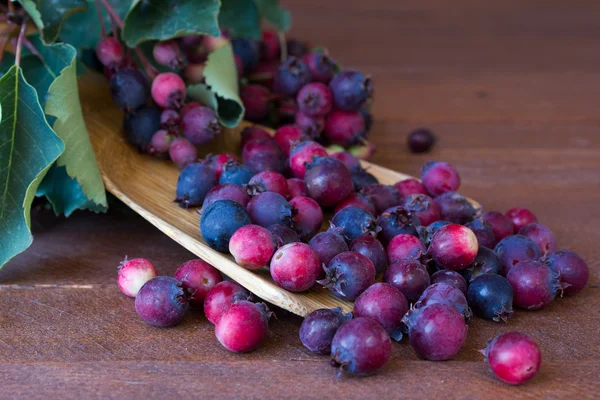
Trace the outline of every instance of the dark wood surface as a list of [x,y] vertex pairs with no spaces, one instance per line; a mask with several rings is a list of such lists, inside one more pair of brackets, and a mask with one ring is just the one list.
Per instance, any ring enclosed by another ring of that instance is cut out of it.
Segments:
[[[376,377],[337,380],[325,357],[314,356],[302,347],[296,334],[302,319],[279,310],[264,346],[249,355],[227,353],[215,340],[212,327],[199,312],[193,312],[179,325],[170,329],[155,329],[139,321],[131,299],[123,297],[115,284],[117,263],[125,256],[151,258],[162,274],[170,274],[191,255],[136,215],[115,207],[106,216],[80,212],[65,221],[38,214],[34,245],[0,271],[0,385],[2,398],[123,398],[220,397],[277,398],[497,398],[503,397],[534,398],[597,397],[600,389],[600,289],[600,114],[600,3],[596,1],[409,1],[383,0],[349,1],[285,0],[294,14],[294,35],[326,47],[344,65],[371,72],[376,84],[375,127],[371,137],[379,150],[373,162],[413,175],[428,157],[456,163],[463,177],[462,192],[480,201],[488,209],[506,210],[515,205],[530,207],[556,233],[560,246],[578,251],[588,262],[592,272],[589,287],[576,297],[559,299],[546,309],[536,312],[518,311],[506,326],[474,319],[466,345],[452,362],[430,362],[419,360],[406,341],[394,345],[392,361]],[[544,365],[536,379],[518,388],[502,384],[492,376],[478,351],[494,335],[513,330],[528,332],[541,345]],[[439,146],[427,156],[410,155],[405,148],[405,133],[418,126],[428,126],[440,136]]]

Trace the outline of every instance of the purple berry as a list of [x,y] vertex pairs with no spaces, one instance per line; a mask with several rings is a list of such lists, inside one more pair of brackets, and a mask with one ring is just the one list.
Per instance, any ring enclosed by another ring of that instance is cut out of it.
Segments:
[[181,120],[180,113],[173,109],[166,109],[161,112],[160,120],[161,126],[169,132],[175,135],[179,133],[179,127]]
[[287,226],[279,224],[276,224],[269,227],[268,228],[272,235],[276,245],[278,249],[279,248],[287,244],[297,242],[301,242],[301,240],[297,233],[294,230]]
[[277,143],[285,155],[288,156],[290,155],[291,149],[293,143],[300,140],[303,136],[302,130],[298,127],[294,125],[283,125],[276,130],[274,137],[274,139]]
[[289,96],[295,96],[301,88],[310,82],[311,78],[311,72],[307,64],[300,59],[293,56],[291,56],[280,65],[275,74],[274,79],[274,86],[275,92]]
[[326,355],[330,354],[332,341],[334,336],[338,329],[343,323],[352,319],[352,313],[344,314],[340,307],[332,309],[319,309],[312,312],[304,319],[300,328],[299,335],[302,344],[311,351],[322,355]]
[[250,39],[242,38],[236,38],[231,40],[231,45],[232,45],[234,54],[240,58],[242,62],[244,72],[250,71],[258,64],[260,55],[259,51],[259,47],[256,41]]
[[168,153],[171,143],[174,138],[173,136],[169,134],[167,130],[161,129],[156,131],[152,137],[150,143],[147,150],[149,154],[158,156],[162,156]]
[[243,149],[242,154],[243,163],[257,173],[268,170],[275,171],[280,173],[284,171],[286,162],[284,153],[278,145],[276,141],[272,139],[256,139],[246,143]]
[[338,71],[329,84],[333,94],[335,107],[341,110],[352,111],[358,110],[367,100],[372,95],[373,89],[373,84],[370,78],[363,75],[361,72],[352,70]]
[[185,262],[181,265],[174,274],[174,278],[181,282],[184,288],[188,289],[192,293],[189,299],[191,305],[202,305],[208,292],[223,279],[221,273],[211,265],[200,259],[196,259]]
[[421,241],[415,236],[408,234],[399,234],[390,241],[387,247],[388,259],[390,264],[405,258],[414,259],[420,259],[427,251],[427,250]]
[[352,176],[349,170],[338,160],[326,157],[316,157],[306,167],[304,179],[308,195],[319,203],[322,207],[333,207],[349,195],[353,190]]
[[476,237],[470,229],[461,225],[455,224],[451,224],[442,227],[433,235],[428,252],[436,263],[444,268],[454,270],[460,270],[466,268],[474,261],[478,251],[478,242]]
[[182,78],[177,74],[170,72],[163,72],[156,76],[152,82],[151,91],[152,97],[156,104],[162,108],[173,108],[177,109],[182,107],[186,97],[186,85]]
[[325,136],[330,142],[344,146],[351,146],[362,142],[365,137],[366,132],[364,119],[361,113],[357,111],[352,111],[334,110],[327,116],[324,130]]
[[259,122],[265,119],[269,113],[271,96],[271,92],[264,86],[256,84],[250,84],[242,87],[240,90],[240,97],[243,103],[245,111],[244,118],[250,121]]
[[483,352],[492,371],[500,380],[512,385],[518,385],[526,382],[530,380],[536,375],[540,368],[542,356],[539,347],[531,337],[519,332],[509,332],[500,335],[488,342],[487,347]]
[[196,145],[202,145],[210,143],[221,131],[221,126],[218,120],[217,116],[213,110],[207,107],[195,107],[182,116],[181,128],[184,135],[190,142]]
[[564,289],[564,294],[571,295],[579,292],[585,287],[589,279],[589,268],[583,259],[573,251],[565,250],[559,250],[546,256],[543,261],[553,272],[560,274],[560,280]]
[[550,229],[543,225],[538,223],[533,223],[523,227],[519,230],[518,234],[528,237],[534,241],[538,246],[541,251],[543,257],[544,256],[556,250],[557,247],[555,235],[553,233]]
[[424,244],[428,247],[434,234],[442,227],[452,223],[448,221],[439,220],[432,223],[426,227],[424,226],[417,227],[418,236]]
[[178,110],[181,118],[183,118],[187,113],[193,109],[200,107],[204,107],[201,103],[193,101],[185,104],[182,108]]
[[233,304],[222,313],[215,326],[215,334],[218,340],[227,350],[238,353],[243,353],[251,351],[255,349],[263,342],[267,335],[268,329],[268,320],[272,313],[268,309],[264,303],[255,304],[245,300],[241,300]]
[[[110,88],[113,101],[119,108],[125,111],[134,111],[145,105],[148,101],[150,96],[150,86],[147,79],[143,73],[136,69],[130,68],[121,68],[114,73],[110,80]],[[158,129],[157,127],[154,131]]]
[[259,44],[260,51],[260,55],[263,60],[277,60],[279,57],[281,49],[279,36],[276,31],[271,31],[263,30],[261,40]]
[[289,178],[291,179],[287,179],[287,184],[289,195],[290,198],[299,197],[303,197],[307,196],[305,185],[303,180],[296,178]]
[[420,128],[411,132],[408,136],[407,140],[408,146],[411,152],[416,153],[424,153],[430,151],[434,145],[436,141],[436,136],[429,130],[425,128]]
[[327,85],[317,82],[311,82],[302,87],[298,93],[296,100],[299,111],[314,117],[321,117],[325,116],[331,112],[333,104],[333,100],[331,91]]
[[336,213],[331,220],[332,225],[337,229],[341,230],[341,233],[349,242],[365,234],[374,235],[378,232],[379,228],[373,215],[366,211],[361,207],[350,207],[344,208]]
[[144,284],[158,275],[153,264],[149,260],[142,258],[137,258],[129,260],[126,257],[125,260],[119,264],[118,281],[118,286],[122,293],[130,297],[136,297],[139,291]]
[[558,291],[562,292],[562,286],[559,282],[559,274],[554,272],[546,265],[537,261],[526,260],[520,262],[509,270],[506,278],[512,286],[514,294],[514,305],[528,310],[535,310],[540,309],[550,304],[554,299]]
[[449,270],[440,270],[431,275],[431,284],[444,283],[454,287],[458,289],[466,295],[467,291],[467,283],[465,279],[462,275],[455,271]]
[[177,183],[176,196],[175,200],[181,207],[185,208],[198,206],[202,204],[208,192],[216,185],[217,181],[214,171],[205,163],[193,163],[188,165],[181,170]]
[[331,230],[319,233],[312,238],[308,243],[315,251],[317,253],[322,264],[328,265],[335,256],[341,253],[349,251],[348,245],[343,237],[335,230]]
[[402,319],[409,309],[408,303],[402,292],[393,286],[386,283],[376,283],[371,286],[358,297],[354,304],[354,313],[355,317],[364,317],[372,319],[377,322],[387,331],[391,338],[398,341],[403,337],[402,330],[403,326]]
[[135,298],[135,308],[138,315],[146,322],[151,325],[159,327],[167,327],[175,325],[182,320],[189,306],[189,294],[181,282],[171,277],[165,276],[158,276],[145,283],[141,288]]
[[501,269],[500,274],[506,276],[511,269],[521,261],[537,261],[541,256],[541,252],[536,243],[528,237],[520,235],[514,235],[505,238],[498,243],[494,249],[494,251],[500,260],[501,264]]
[[233,184],[219,184],[211,189],[208,193],[207,193],[201,208],[206,208],[215,202],[219,200],[226,200],[224,199],[232,200],[239,203],[244,207],[246,207],[250,199],[250,198],[246,193],[240,186]]
[[401,201],[400,195],[396,188],[392,186],[381,184],[373,184],[364,187],[359,191],[364,195],[374,204],[377,214],[381,213],[391,208],[399,205]]
[[211,323],[216,324],[220,317],[227,308],[236,302],[243,300],[247,300],[250,298],[250,294],[247,290],[237,283],[232,281],[224,281],[217,284],[209,290],[204,300],[204,312],[207,318]]
[[338,152],[331,155],[329,156],[332,158],[338,159],[340,161],[351,171],[355,170],[355,168],[359,168],[360,167],[360,163],[359,159],[352,154],[348,152],[344,151],[340,151],[342,152]]
[[401,234],[417,235],[416,225],[417,226],[421,225],[419,219],[410,212],[401,206],[397,206],[384,210],[377,219],[377,224],[380,228],[379,237],[383,244],[387,245],[395,237]]
[[363,168],[359,167],[351,171],[352,175],[352,179],[355,189],[359,190],[372,184],[377,184],[379,183],[378,179]]
[[168,67],[172,69],[177,69],[182,67],[184,63],[184,58],[180,50],[178,43],[174,40],[166,40],[168,41],[157,42],[153,49],[153,56],[156,62],[160,65]]
[[118,39],[112,36],[108,36],[101,39],[98,43],[96,47],[96,55],[99,61],[106,67],[112,69],[116,69],[124,61],[125,57],[124,51],[122,46]]
[[303,136],[313,139],[319,138],[324,128],[325,124],[325,118],[317,116],[310,116],[303,112],[297,112],[295,118],[295,126],[301,131]]
[[376,213],[375,207],[371,201],[367,197],[361,193],[357,192],[349,193],[351,194],[335,206],[334,213],[336,213],[345,208],[354,206],[362,208],[371,214],[375,215]]
[[223,166],[221,175],[219,179],[219,184],[235,184],[240,186],[246,185],[255,174],[255,173],[249,166],[241,164],[236,161],[229,161]]
[[316,82],[327,83],[331,80],[335,73],[336,67],[335,62],[330,58],[326,52],[317,52],[315,51],[304,56],[303,59],[308,66],[311,72],[312,81]]
[[229,251],[239,265],[247,269],[252,270],[260,269],[268,265],[276,249],[276,244],[270,231],[258,225],[246,225],[237,230],[233,235],[229,243]]
[[292,226],[300,236],[302,238],[306,240],[315,235],[321,227],[323,220],[323,213],[320,207],[316,201],[308,197],[296,197],[290,200],[290,204],[296,210],[292,218]]
[[467,326],[462,316],[450,305],[437,303],[421,308],[410,311],[404,319],[405,323],[408,327],[408,334],[410,339],[410,343],[414,350],[422,357],[428,360],[437,361],[446,360],[450,359],[456,355],[464,344],[467,336]]
[[141,151],[147,151],[150,146],[153,136],[160,128],[160,111],[158,108],[149,106],[144,106],[134,111],[124,114],[123,127],[127,141]]
[[249,202],[247,206],[248,213],[254,224],[267,228],[272,225],[277,224],[288,226],[292,226],[292,218],[295,212],[292,206],[284,197],[277,193],[271,192],[263,192],[253,197]]
[[458,224],[466,224],[474,219],[478,211],[465,197],[458,193],[454,192],[447,192],[435,198],[435,202],[439,206],[441,219],[449,221]]
[[404,202],[404,206],[407,210],[412,212],[419,220],[423,226],[427,226],[441,219],[441,213],[439,207],[431,197],[423,194],[413,194],[405,198]]
[[430,284],[430,277],[425,266],[417,260],[404,258],[390,264],[383,277],[383,281],[393,286],[402,292],[406,298],[411,303],[415,303]]
[[430,161],[423,166],[422,171],[422,176],[423,186],[425,187],[432,197],[436,197],[443,194],[443,193],[456,191],[460,187],[461,179],[457,170],[451,165],[445,162],[438,162]]
[[318,282],[326,287],[336,296],[348,301],[353,301],[370,286],[374,283],[376,272],[373,264],[370,259],[359,253],[348,251],[336,255],[325,268],[326,278]]
[[465,278],[469,282],[481,275],[489,273],[494,274],[500,274],[502,267],[502,263],[494,251],[484,246],[479,246],[477,255],[471,265],[465,269],[460,271],[460,272]]
[[513,224],[511,219],[505,215],[499,212],[495,211],[488,211],[490,212],[485,212],[480,216],[491,225],[496,241],[500,241],[506,237],[513,235],[514,229]]
[[516,207],[509,210],[506,214],[511,220],[513,224],[514,228],[514,234],[518,233],[521,229],[527,225],[538,222],[537,218],[530,210],[523,208]]
[[509,282],[502,276],[495,274],[486,273],[475,278],[470,283],[467,295],[468,301],[475,315],[485,319],[492,320],[497,322],[502,321],[506,322],[513,312],[512,303],[513,305],[513,290]]
[[364,235],[355,239],[351,242],[349,247],[350,251],[354,251],[363,255],[370,259],[373,263],[377,274],[381,273],[388,267],[387,254],[384,247],[379,240],[370,235]]
[[252,140],[257,139],[272,139],[271,135],[265,130],[257,126],[250,126],[243,129],[241,133],[241,141],[240,145],[242,150],[246,143]]
[[223,153],[219,154],[210,154],[205,158],[205,162],[212,168],[216,175],[218,180],[219,180],[223,170],[225,164],[230,161],[236,161],[235,157],[227,153]]
[[282,174],[272,171],[263,171],[253,176],[248,183],[248,192],[253,195],[268,191],[277,193],[281,195],[286,199],[290,197],[287,180]]
[[273,279],[277,285],[289,291],[296,292],[302,292],[311,288],[316,282],[320,274],[322,265],[318,255],[309,245],[302,243],[292,243],[279,248],[274,254],[270,264],[270,271]]
[[459,289],[445,283],[435,283],[426,288],[415,305],[415,308],[422,308],[434,304],[446,304],[451,306],[462,315],[466,322],[470,320],[472,313],[464,293]]
[[252,222],[245,208],[240,204],[231,200],[220,200],[213,203],[207,208],[203,209],[200,221],[200,230],[204,239],[211,248],[223,253],[228,251],[230,239],[237,230],[243,226],[252,224]]
[[169,150],[169,156],[173,162],[177,167],[181,169],[190,164],[195,162],[198,158],[197,151],[196,147],[185,138],[175,138],[171,143]]
[[409,179],[405,179],[395,183],[394,185],[398,190],[400,194],[404,199],[414,194],[421,194],[428,195],[427,191],[421,182],[416,179],[411,178]]
[[494,248],[497,243],[492,227],[486,220],[480,217],[475,219],[472,221],[465,224],[465,226],[472,230],[476,237],[480,246],[484,246],[491,249]]

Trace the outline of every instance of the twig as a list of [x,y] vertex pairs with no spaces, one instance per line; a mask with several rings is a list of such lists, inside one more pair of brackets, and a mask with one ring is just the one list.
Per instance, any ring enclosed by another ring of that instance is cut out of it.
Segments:
[[21,51],[22,49],[23,40],[25,36],[27,25],[26,21],[21,24],[21,26],[16,46],[15,61],[16,66],[20,66]]
[[105,9],[121,30],[123,29],[123,22],[120,17],[108,2],[107,0],[99,0]]
[[104,22],[100,6],[98,0],[96,0],[94,1],[98,17],[101,29],[101,33],[103,38],[106,37],[106,30],[104,24]]

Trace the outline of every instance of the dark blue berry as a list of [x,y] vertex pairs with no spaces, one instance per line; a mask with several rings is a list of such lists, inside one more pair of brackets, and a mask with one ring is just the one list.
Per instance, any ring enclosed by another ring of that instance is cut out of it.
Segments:
[[386,245],[392,240],[392,238],[400,234],[408,234],[417,236],[416,226],[420,225],[419,219],[409,211],[402,206],[396,206],[386,210],[380,214],[377,220],[377,224],[381,229],[378,236],[383,244]]
[[304,319],[299,332],[300,339],[304,346],[313,352],[324,355],[330,354],[331,350],[331,343],[336,332],[341,325],[352,318],[352,314],[347,314],[343,313],[340,307],[333,309],[319,309],[312,312]]
[[359,166],[351,171],[352,179],[356,191],[358,191],[370,185],[379,183],[378,179],[373,175],[363,168]]
[[135,309],[139,316],[146,322],[151,325],[159,327],[167,327],[175,325],[182,320],[189,307],[189,293],[183,286],[181,282],[171,277],[165,276],[159,276],[150,280],[144,284],[136,296],[135,301]]
[[274,78],[274,90],[278,93],[284,94],[290,96],[295,96],[302,87],[311,81],[311,73],[307,64],[298,58],[294,57],[290,57],[283,63],[282,63],[276,72]]
[[259,61],[260,54],[260,50],[258,45],[256,41],[248,39],[242,38],[236,38],[231,40],[232,45],[234,54],[238,56],[242,61],[243,66],[246,73],[256,67]]
[[468,283],[469,282],[481,275],[489,273],[492,274],[500,274],[502,265],[500,260],[494,251],[484,246],[479,246],[477,255],[473,263],[469,267],[461,271],[460,272]]
[[489,248],[493,248],[497,242],[491,224],[482,218],[481,217],[476,219],[464,225],[472,230],[476,237],[480,246],[484,246]]
[[279,194],[274,192],[263,192],[253,197],[247,205],[247,211],[253,223],[262,227],[267,228],[273,225],[279,224],[291,227],[292,221],[292,217],[294,213],[294,209],[290,203],[285,198]]
[[513,291],[511,286],[507,279],[499,275],[495,274],[486,273],[472,280],[468,288],[467,295],[468,301],[474,314],[482,318],[492,320],[498,322],[501,320],[505,321],[513,312],[512,306],[513,302]]
[[448,191],[435,198],[435,202],[439,206],[440,210],[441,219],[449,221],[456,224],[465,224],[473,220],[478,211],[464,196],[456,192]]
[[219,179],[219,184],[235,184],[239,186],[246,185],[255,174],[255,173],[251,168],[236,161],[229,161],[223,166],[223,170],[220,178]]
[[193,163],[186,166],[180,173],[177,184],[176,195],[176,202],[182,207],[187,208],[201,205],[208,192],[217,184],[217,180],[215,172],[210,166],[205,163]]
[[366,101],[372,93],[373,89],[373,85],[371,79],[364,76],[361,72],[352,70],[339,71],[334,77],[329,84],[333,94],[335,107],[342,110],[351,111],[358,110]]
[[494,249],[494,251],[500,260],[501,264],[501,275],[506,276],[510,270],[520,262],[523,261],[535,261],[539,260],[542,254],[536,243],[531,239],[525,236],[519,235],[513,235],[505,238],[498,243]]
[[376,221],[372,214],[362,208],[354,206],[350,206],[339,211],[333,216],[331,222],[333,226],[331,229],[340,229],[342,234],[346,239],[347,241],[351,241],[363,235],[368,234],[375,235],[379,230]]
[[294,230],[287,226],[279,224],[275,224],[267,228],[271,233],[278,248],[290,243],[301,242],[301,240],[297,233]]
[[126,111],[130,111],[135,110],[147,103],[150,97],[150,85],[143,73],[136,69],[130,68],[124,68],[116,71],[113,75],[110,81],[110,89],[114,103],[120,108]]
[[248,214],[243,206],[237,202],[230,200],[219,200],[210,205],[206,210],[203,210],[200,222],[200,230],[203,237],[209,246],[215,250],[222,252],[227,252],[229,247],[229,242],[233,234],[241,227],[252,223]]
[[420,226],[417,229],[420,238],[424,244],[428,246],[434,234],[442,227],[452,223],[448,221],[441,220],[433,222],[426,227]]
[[145,106],[135,111],[129,112],[124,115],[123,128],[128,141],[142,151],[146,151],[150,145],[152,137],[161,127],[160,121],[161,111],[159,108],[152,106]]

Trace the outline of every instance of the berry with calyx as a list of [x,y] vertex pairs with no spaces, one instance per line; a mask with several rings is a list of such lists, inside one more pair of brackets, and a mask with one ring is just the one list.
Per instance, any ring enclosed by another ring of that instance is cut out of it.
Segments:
[[354,206],[341,209],[334,215],[331,221],[332,226],[329,230],[335,230],[340,233],[349,241],[351,241],[366,234],[374,236],[377,234],[380,229],[375,218],[368,212],[362,208]]
[[326,278],[317,282],[329,289],[330,292],[344,300],[353,301],[370,286],[374,283],[376,272],[373,264],[371,260],[359,253],[348,251],[336,255],[325,268]]
[[234,233],[243,226],[252,224],[252,222],[245,208],[240,204],[231,200],[220,200],[215,202],[205,209],[203,209],[200,221],[200,230],[204,239],[211,248],[220,252],[227,252],[229,247],[229,242]]
[[330,354],[332,341],[335,334],[339,328],[343,323],[352,319],[352,313],[344,313],[340,307],[332,309],[318,309],[310,313],[304,320],[300,328],[299,335],[301,341],[304,346],[311,351],[318,354],[325,355]]
[[445,162],[441,162],[429,161],[423,167],[421,176],[423,184],[432,197],[436,197],[444,193],[457,191],[461,183],[461,179],[457,170],[451,165]]
[[130,297],[135,297],[144,284],[158,275],[154,266],[149,260],[142,258],[129,259],[125,258],[124,262],[121,262],[118,268],[118,285],[120,290],[126,295]]
[[291,56],[280,65],[275,74],[274,79],[274,92],[290,96],[296,96],[300,89],[311,81],[311,72],[307,64],[299,58]]
[[454,270],[460,270],[466,268],[473,263],[478,252],[478,240],[474,233],[468,228],[464,226],[456,224],[450,224],[440,228],[432,237],[428,252],[436,263],[444,268]]
[[555,235],[553,233],[550,229],[543,225],[538,223],[532,223],[525,226],[519,230],[518,234],[528,237],[534,241],[538,246],[542,253],[542,257],[556,250],[557,247]]
[[113,101],[119,108],[125,111],[132,111],[138,109],[146,104],[150,97],[150,86],[147,79],[143,73],[136,69],[132,68],[123,68],[116,71],[112,76],[110,80],[110,89]]
[[373,89],[373,84],[370,78],[355,70],[344,70],[335,74],[329,84],[333,94],[335,107],[340,110],[351,111],[357,111],[367,100],[372,95]]
[[192,163],[183,168],[179,175],[177,183],[176,196],[175,202],[184,208],[199,206],[202,204],[207,194],[217,183],[216,175],[212,169],[204,162]]
[[210,143],[221,131],[221,127],[216,114],[213,110],[207,107],[201,106],[191,109],[182,116],[181,128],[184,135],[190,142],[196,145],[202,145]]
[[181,265],[174,274],[174,278],[183,283],[183,286],[190,291],[191,295],[189,300],[191,305],[201,305],[203,304],[207,294],[213,287],[223,280],[221,273],[211,265],[200,259],[195,259],[186,262]]
[[395,237],[401,234],[406,234],[416,236],[417,232],[416,227],[420,225],[420,220],[408,210],[401,206],[396,206],[385,210],[377,217],[377,224],[381,229],[378,235],[383,244],[387,245]]
[[284,197],[277,193],[271,192],[264,192],[258,194],[251,199],[246,207],[249,215],[254,224],[267,228],[272,225],[276,224],[280,224],[292,227],[292,219],[296,211],[294,208]]
[[570,295],[581,291],[586,285],[589,279],[589,269],[586,263],[579,255],[572,251],[568,250],[559,250],[548,255],[542,260],[553,272],[560,274],[560,280],[563,285],[564,294]]
[[349,251],[348,246],[343,236],[335,229],[321,232],[314,236],[308,243],[315,251],[317,253],[322,264],[328,265],[335,256],[341,253]]
[[233,304],[242,300],[249,300],[251,296],[247,290],[237,283],[232,281],[223,281],[218,283],[208,291],[204,300],[204,313],[209,321],[214,324],[216,324],[221,315]]
[[140,151],[147,151],[151,143],[153,135],[160,129],[160,118],[161,112],[158,108],[151,106],[144,106],[136,110],[126,113],[123,122],[123,128],[125,133],[126,139]]
[[550,269],[548,266],[538,261],[534,261],[526,260],[519,263],[510,269],[506,277],[512,287],[514,295],[514,305],[528,310],[535,310],[540,309],[550,304],[554,299],[559,291],[562,294],[564,284],[559,282],[559,274]]
[[287,124],[279,127],[275,132],[274,139],[277,143],[285,155],[289,157],[291,149],[293,143],[299,141],[304,135],[301,129],[295,125]]
[[518,385],[526,382],[532,379],[539,371],[542,359],[540,349],[533,339],[525,334],[518,332],[509,332],[500,335],[488,342],[486,349],[481,351],[484,354],[492,372],[501,380],[512,385]]
[[283,152],[274,139],[271,138],[267,139],[255,139],[247,142],[242,151],[242,157],[244,164],[254,171],[256,173],[269,170],[281,173],[284,172],[286,160]]
[[288,244],[278,249],[273,256],[270,263],[270,270],[271,276],[277,285],[291,292],[302,292],[307,290],[314,286],[321,272],[322,265],[318,255],[309,245],[297,242]]
[[310,116],[303,112],[297,112],[295,118],[295,126],[299,128],[303,135],[311,139],[315,139],[319,138],[324,128],[325,124],[325,117],[318,117]]
[[460,194],[455,192],[446,192],[434,199],[440,210],[440,215],[442,220],[446,220],[458,224],[465,224],[473,220],[476,216],[479,210],[473,206],[469,200]]
[[160,41],[156,43],[153,49],[153,56],[156,62],[160,65],[168,67],[172,69],[176,69],[181,68],[184,64],[185,59],[182,53],[178,44],[175,40],[168,40],[164,41]]
[[268,331],[268,320],[272,314],[264,303],[253,303],[245,300],[241,300],[233,304],[222,313],[215,325],[215,334],[219,342],[228,350],[233,352],[242,353],[249,352],[255,349],[263,342],[267,335]]
[[467,297],[474,314],[480,317],[498,322],[502,321],[506,322],[513,312],[512,303],[513,305],[513,290],[507,279],[497,274],[485,273],[472,280],[468,288]]
[[165,276],[158,276],[145,283],[139,291],[135,298],[135,308],[138,315],[146,322],[151,325],[158,327],[169,327],[174,325],[182,320],[189,307],[189,294],[181,282],[171,277]]
[[150,143],[147,150],[148,154],[155,155],[161,157],[167,154],[169,150],[172,140],[175,138],[165,130],[161,129],[156,131],[152,137]]
[[366,131],[365,128],[365,122],[361,113],[356,111],[333,110],[326,118],[324,130],[325,137],[331,142],[346,147],[361,143],[365,138]]
[[430,284],[430,278],[425,265],[415,259],[403,258],[391,263],[384,275],[383,281],[393,286],[402,292],[406,298],[411,303],[415,303]]
[[320,52],[314,51],[304,56],[303,59],[308,66],[311,72],[311,77],[314,82],[329,83],[336,71],[336,63],[328,56],[327,52]]
[[427,250],[423,243],[415,236],[408,234],[399,234],[390,241],[387,247],[388,259],[390,264],[402,259],[406,258],[418,260],[427,252]]
[[306,167],[304,178],[307,192],[310,197],[314,199],[323,207],[333,207],[349,195],[354,190],[351,173],[341,161],[327,157],[315,157]]
[[331,91],[327,85],[319,82],[311,82],[302,87],[299,92],[296,99],[299,111],[313,117],[323,117],[331,112],[333,105],[333,100]]
[[355,239],[351,242],[349,247],[350,251],[358,252],[370,259],[373,263],[377,274],[381,273],[388,267],[387,254],[384,247],[379,240],[370,235],[364,235]]
[[218,183],[221,184],[231,183],[240,186],[246,185],[255,174],[251,168],[236,161],[228,161],[223,167],[221,175]]
[[188,165],[197,161],[198,156],[196,147],[192,144],[185,138],[175,138],[171,143],[169,149],[169,154],[170,158],[174,163],[177,167],[181,169]]
[[182,107],[186,97],[186,85],[182,78],[177,74],[170,72],[164,72],[155,77],[152,83],[151,91],[152,97],[156,104],[162,108],[173,108],[177,109]]
[[500,260],[501,264],[501,269],[500,274],[506,276],[513,267],[522,261],[538,261],[542,255],[540,250],[536,243],[528,237],[520,235],[512,235],[514,236],[509,236],[499,242],[494,249],[494,251]]
[[233,256],[236,262],[241,266],[247,269],[252,270],[260,269],[268,265],[276,249],[276,244],[273,239],[271,232],[265,228],[257,225],[246,225],[237,230],[233,235],[229,243],[229,251]]

